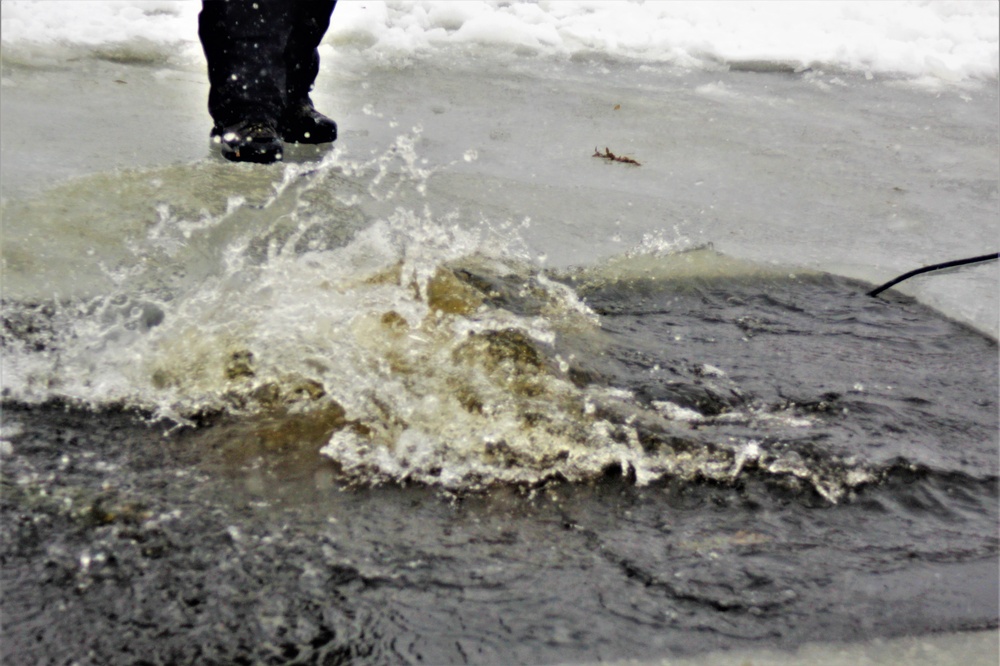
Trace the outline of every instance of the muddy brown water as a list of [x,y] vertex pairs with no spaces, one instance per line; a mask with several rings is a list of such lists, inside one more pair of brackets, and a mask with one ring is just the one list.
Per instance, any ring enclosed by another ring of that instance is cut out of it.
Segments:
[[[598,314],[605,339],[602,354],[578,355],[571,373],[580,385],[599,384],[631,391],[636,408],[667,402],[701,416],[641,422],[636,428],[643,447],[691,453],[719,450],[700,473],[677,472],[640,486],[628,469],[611,466],[601,475],[571,483],[554,474],[533,484],[498,484],[466,491],[408,482],[361,483],[320,453],[325,422],[220,416],[202,427],[173,430],[127,410],[71,408],[63,404],[5,404],[2,510],[3,662],[107,664],[227,663],[240,664],[554,663],[690,655],[715,649],[792,648],[809,641],[849,641],[997,627],[997,342],[901,295],[867,298],[862,283],[823,274],[754,278],[599,278],[584,270],[557,274]],[[525,278],[493,278],[496,306],[527,313],[534,305],[503,286]],[[584,343],[565,337],[540,353],[569,355]],[[725,473],[740,443],[753,441],[756,453]]]

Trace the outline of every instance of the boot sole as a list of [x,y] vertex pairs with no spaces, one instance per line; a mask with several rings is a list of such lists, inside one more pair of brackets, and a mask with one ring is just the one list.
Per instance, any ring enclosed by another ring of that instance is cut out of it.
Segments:
[[265,164],[282,160],[283,155],[283,149],[280,144],[276,146],[258,147],[250,146],[230,147],[223,144],[222,149],[222,154],[228,161],[241,162],[261,163]]

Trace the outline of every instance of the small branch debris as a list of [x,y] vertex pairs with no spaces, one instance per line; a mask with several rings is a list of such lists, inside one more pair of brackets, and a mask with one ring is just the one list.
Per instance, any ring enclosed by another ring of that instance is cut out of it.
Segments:
[[602,153],[595,147],[594,157],[602,158],[611,161],[635,165],[636,166],[642,166],[639,162],[629,157],[616,155],[613,153],[606,147],[604,152]]

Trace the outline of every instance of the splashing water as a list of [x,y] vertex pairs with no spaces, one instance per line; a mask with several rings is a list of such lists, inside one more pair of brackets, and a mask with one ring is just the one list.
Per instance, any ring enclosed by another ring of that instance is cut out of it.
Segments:
[[[15,221],[4,259],[15,268],[4,309],[4,399],[32,403],[61,400],[99,409],[118,405],[179,424],[239,423],[237,430],[265,440],[306,439],[352,479],[368,483],[415,481],[464,490],[499,483],[536,484],[550,479],[581,480],[619,473],[643,484],[665,476],[733,482],[751,470],[802,482],[833,502],[852,488],[877,480],[880,468],[861,456],[816,453],[811,434],[825,425],[793,403],[761,401],[707,357],[689,366],[674,363],[668,348],[638,367],[627,358],[635,351],[579,295],[613,289],[612,302],[642,304],[650,287],[666,280],[681,294],[692,280],[769,279],[782,272],[723,257],[680,236],[650,235],[637,247],[599,266],[558,276],[544,272],[518,237],[516,223],[474,224],[432,210],[424,194],[435,169],[425,167],[414,150],[419,127],[372,160],[356,162],[337,149],[315,164],[284,164],[280,169],[201,163],[152,171],[100,175],[67,184],[37,201],[5,203],[5,218]],[[664,374],[676,376],[662,389],[637,384],[630,377]],[[38,228],[66,241],[47,254],[40,251]],[[624,360],[622,369],[595,368],[603,359]],[[55,251],[72,269],[53,260]]]

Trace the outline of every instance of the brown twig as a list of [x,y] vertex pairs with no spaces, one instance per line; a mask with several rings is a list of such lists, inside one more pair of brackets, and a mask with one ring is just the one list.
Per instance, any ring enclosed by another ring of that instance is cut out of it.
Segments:
[[601,153],[595,146],[595,151],[592,157],[597,157],[617,162],[635,165],[636,166],[642,166],[639,162],[629,157],[616,155],[613,153],[606,147],[604,153]]

